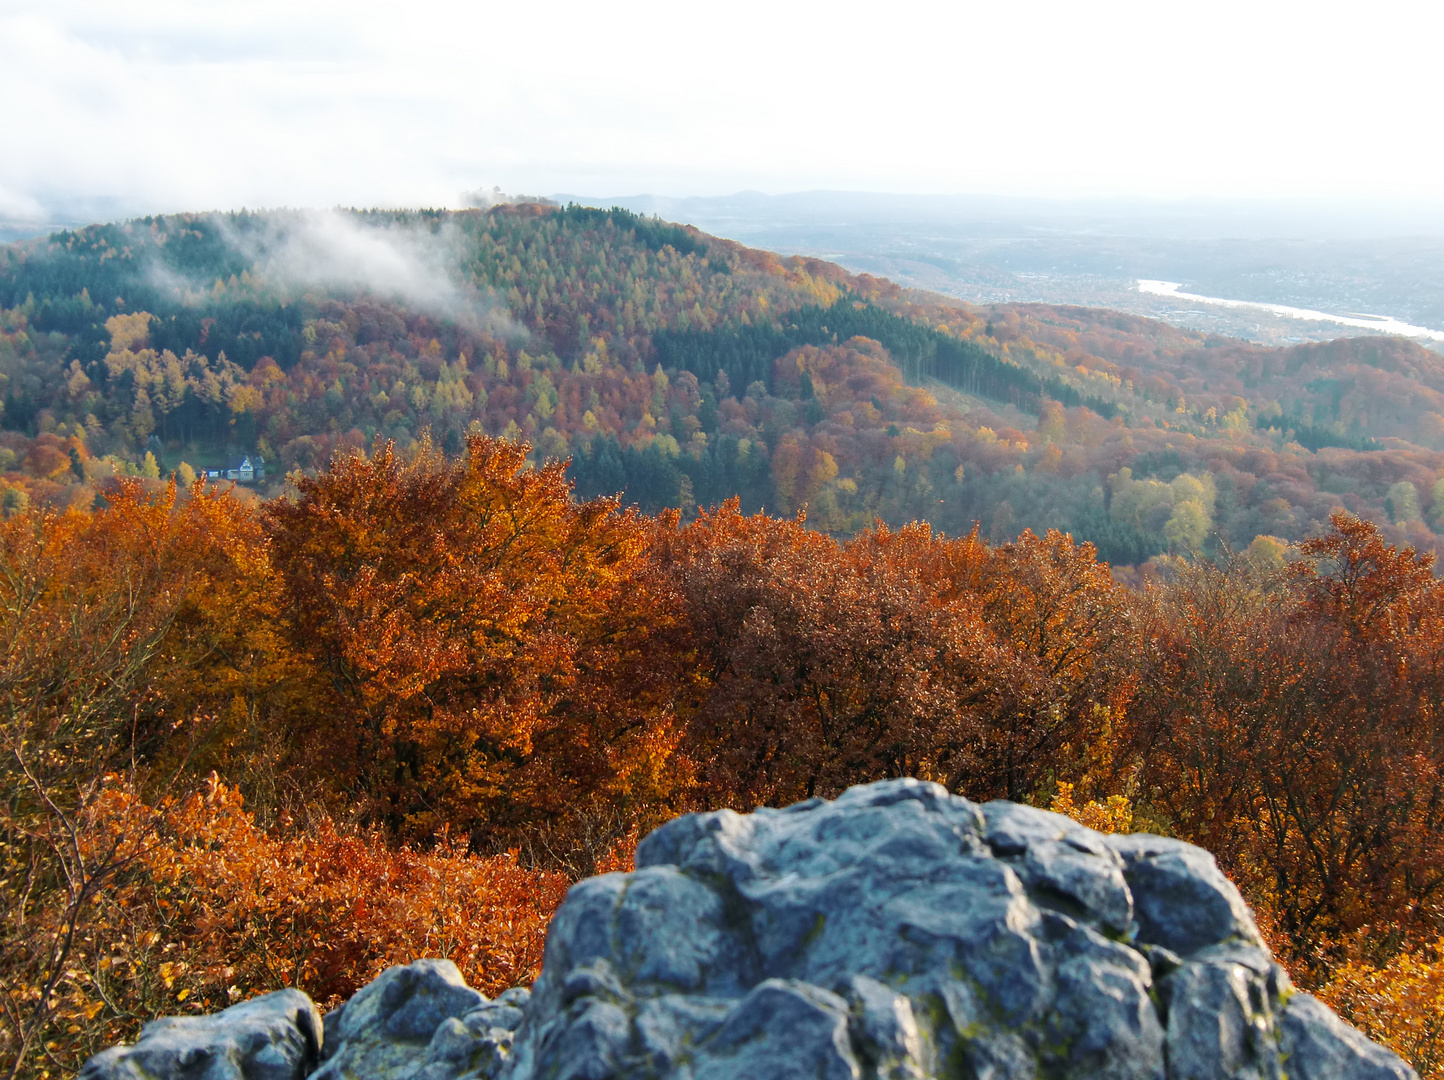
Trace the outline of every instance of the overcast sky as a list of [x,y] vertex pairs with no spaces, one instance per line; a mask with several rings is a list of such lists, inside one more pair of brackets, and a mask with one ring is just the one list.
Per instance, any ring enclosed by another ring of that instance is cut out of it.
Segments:
[[821,3],[786,0],[451,3],[350,0],[0,0],[0,93],[5,135],[0,152],[0,219],[42,215],[59,201],[108,198],[127,211],[318,205],[457,205],[462,190],[497,185],[507,192],[681,195],[822,188],[903,192],[1147,196],[1436,198],[1444,185],[1440,66],[1444,5],[1415,2],[1088,0]]

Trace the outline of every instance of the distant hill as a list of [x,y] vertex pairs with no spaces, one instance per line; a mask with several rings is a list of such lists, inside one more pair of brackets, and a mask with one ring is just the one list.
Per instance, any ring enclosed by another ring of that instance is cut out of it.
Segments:
[[[577,196],[574,201],[661,215],[755,247],[834,260],[853,272],[879,275],[909,287],[934,290],[972,303],[1048,303],[1121,310],[1177,325],[1275,346],[1332,339],[1342,331],[1333,321],[1147,294],[1136,288],[1140,278],[1184,283],[1186,293],[1349,315],[1373,313],[1444,330],[1444,294],[1437,285],[1444,270],[1444,204],[1436,200],[1386,202],[1333,199],[1155,201],[1123,198],[1040,199],[1027,197],[910,195],[812,190],[775,196],[750,191],[728,196],[678,198],[639,196],[600,200]],[[1424,339],[1428,347],[1444,352],[1444,342]]]
[[1403,340],[1369,337],[1272,350],[1105,310],[1037,305],[974,307],[806,258],[785,258],[624,210],[518,204],[488,210],[177,215],[81,228],[0,248],[0,505],[89,506],[114,474],[191,476],[242,453],[263,457],[271,491],[294,469],[315,470],[333,454],[387,437],[406,447],[426,433],[452,451],[471,427],[530,440],[539,456],[569,457],[580,495],[618,492],[647,509],[713,503],[737,493],[746,507],[807,514],[816,527],[845,534],[873,521],[924,518],[953,533],[979,524],[993,538],[1057,526],[1098,544],[1103,558],[1132,565],[1164,552],[1248,546],[1258,535],[1297,538],[1318,529],[1337,505],[1384,524],[1394,539],[1434,549],[1444,503],[1444,357]]

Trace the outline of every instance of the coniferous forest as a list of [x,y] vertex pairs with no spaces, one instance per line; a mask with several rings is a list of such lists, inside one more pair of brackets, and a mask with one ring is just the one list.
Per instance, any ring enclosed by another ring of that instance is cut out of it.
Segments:
[[[1030,801],[1106,830],[1151,830],[1205,845],[1244,891],[1293,977],[1434,1077],[1444,1072],[1444,595],[1433,562],[1444,511],[1444,357],[1383,337],[1270,350],[1107,312],[1031,305],[967,306],[807,259],[780,257],[624,211],[523,204],[469,212],[179,215],[78,230],[0,249],[0,680],[0,894],[0,1066],[8,1076],[58,1076],[155,1015],[208,1011],[284,985],[336,1002],[394,962],[445,954],[487,993],[534,975],[548,917],[573,880],[628,863],[641,833],[687,809],[784,804],[886,776],[931,778],[970,798]],[[241,457],[265,475],[226,479]]]

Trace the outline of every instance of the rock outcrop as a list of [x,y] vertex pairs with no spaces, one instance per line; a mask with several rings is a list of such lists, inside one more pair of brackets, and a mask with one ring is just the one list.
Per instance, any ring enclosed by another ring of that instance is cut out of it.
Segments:
[[[1410,1067],[1348,1027],[1308,994],[1295,992],[1263,943],[1246,904],[1206,851],[1158,836],[1101,836],[1061,816],[1009,803],[972,804],[933,784],[902,780],[855,787],[832,802],[816,799],[784,809],[687,815],[653,832],[638,848],[636,872],[595,877],[574,886],[549,929],[542,975],[531,990],[511,990],[493,1002],[468,989],[447,961],[426,961],[390,970],[327,1018],[318,1080],[600,1080],[631,1077],[685,1080],[922,1080],[930,1077],[1005,1080],[1414,1080]],[[123,1075],[95,1067],[141,1051],[150,1034],[139,1043],[94,1059],[90,1080]]]

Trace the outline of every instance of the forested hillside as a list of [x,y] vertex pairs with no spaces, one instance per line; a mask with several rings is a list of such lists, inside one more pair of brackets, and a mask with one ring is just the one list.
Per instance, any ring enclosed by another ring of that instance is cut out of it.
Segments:
[[919,518],[955,534],[978,522],[994,541],[1055,526],[1094,543],[1109,562],[1135,565],[1159,554],[1247,548],[1258,536],[1297,540],[1321,530],[1339,507],[1379,523],[1392,540],[1434,551],[1444,500],[1444,360],[1416,345],[1373,338],[1268,350],[1112,313],[1028,305],[975,309],[809,259],[784,259],[629,212],[522,204],[483,211],[179,215],[83,229],[0,249],[0,462],[3,505],[89,506],[110,476],[190,477],[246,453],[266,460],[265,495],[296,470],[315,474],[336,452],[391,438],[404,450],[425,432],[452,454],[471,430],[529,440],[537,458],[568,458],[581,495],[620,492],[645,510],[713,505],[735,493],[744,507],[791,514],[805,506],[814,527],[844,536],[880,519],[896,525]]

